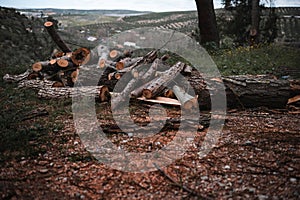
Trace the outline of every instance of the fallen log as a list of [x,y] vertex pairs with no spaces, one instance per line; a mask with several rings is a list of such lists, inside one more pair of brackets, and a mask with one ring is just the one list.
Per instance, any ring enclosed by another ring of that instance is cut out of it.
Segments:
[[271,76],[265,75],[245,75],[222,77],[220,80],[213,78],[205,80],[197,73],[192,75],[188,79],[195,92],[199,96],[198,100],[200,108],[207,109],[211,109],[211,96],[215,96],[219,95],[218,93],[224,84],[226,95],[227,103],[227,107],[232,108],[247,108],[260,107],[262,106],[270,108],[286,108],[287,103],[288,99],[300,93],[300,89],[295,89],[296,85],[300,86],[300,84],[292,81],[286,80],[275,79]]

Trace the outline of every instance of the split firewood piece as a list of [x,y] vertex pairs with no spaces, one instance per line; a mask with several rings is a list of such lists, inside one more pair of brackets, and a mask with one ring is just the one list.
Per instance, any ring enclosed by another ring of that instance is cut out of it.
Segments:
[[110,99],[110,94],[108,89],[107,86],[87,86],[83,87],[72,87],[74,88],[68,87],[61,87],[63,88],[47,87],[41,88],[38,93],[39,98],[54,99],[63,99],[75,97],[84,97],[82,96],[89,97],[93,97],[97,99],[102,102],[107,101]]
[[53,40],[57,45],[64,53],[71,52],[73,51],[68,47],[68,46],[61,38],[57,32],[54,26],[54,23],[50,21],[48,21],[44,23],[44,26]]
[[182,106],[182,108],[186,110],[190,110],[198,105],[197,102],[198,97],[196,96],[194,97],[190,95],[182,88],[176,85],[174,86],[173,87],[173,91],[175,95],[180,102]]
[[185,64],[181,62],[177,62],[176,64],[172,66],[172,67],[159,77],[158,78],[151,81],[151,84],[148,85],[148,87],[144,88],[143,92],[143,96],[147,98],[152,98],[156,96],[161,93],[170,82],[177,77],[177,76],[183,69],[185,65]]
[[12,75],[8,74],[4,75],[3,80],[7,82],[17,82],[21,81],[25,79],[27,79],[28,75],[32,73],[32,71],[33,70],[29,69],[27,70],[23,73],[18,75]]
[[78,49],[72,53],[71,59],[74,64],[78,66],[86,64],[90,59],[90,50],[89,50],[86,48],[80,48]]

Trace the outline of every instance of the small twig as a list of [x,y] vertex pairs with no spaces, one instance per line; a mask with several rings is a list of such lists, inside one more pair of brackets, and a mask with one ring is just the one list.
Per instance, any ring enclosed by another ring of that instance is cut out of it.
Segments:
[[153,164],[161,174],[167,178],[168,180],[172,182],[172,184],[178,187],[192,195],[196,196],[203,199],[208,199],[208,198],[198,194],[196,191],[192,190],[191,189],[187,187],[182,184],[179,183],[167,174],[155,163],[153,163]]
[[49,115],[48,111],[46,109],[42,108],[38,108],[38,109],[32,111],[26,114],[21,120],[22,121],[23,121],[35,118],[40,116],[44,116]]

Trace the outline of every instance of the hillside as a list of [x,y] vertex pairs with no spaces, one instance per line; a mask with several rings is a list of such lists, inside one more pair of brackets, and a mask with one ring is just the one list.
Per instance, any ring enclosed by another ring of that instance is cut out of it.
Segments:
[[34,62],[38,60],[43,60],[47,58],[51,53],[55,45],[52,41],[48,34],[44,31],[43,24],[43,20],[38,18],[28,18],[24,15],[22,15],[14,9],[9,9],[1,7],[0,10],[0,52],[1,50],[0,59],[0,75],[7,73],[21,73],[25,68],[29,66]]

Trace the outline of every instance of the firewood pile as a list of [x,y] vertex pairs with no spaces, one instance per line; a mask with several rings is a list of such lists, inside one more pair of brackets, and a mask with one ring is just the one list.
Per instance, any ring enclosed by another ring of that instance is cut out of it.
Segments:
[[[133,57],[133,51],[129,49],[125,49],[121,44],[114,48],[110,49],[108,55],[104,58],[97,55],[93,52],[86,48],[82,48],[72,51],[64,41],[60,37],[56,31],[52,22],[46,22],[44,25],[49,34],[62,51],[56,51],[47,61],[40,61],[32,64],[31,68],[24,73],[19,75],[5,75],[4,80],[10,82],[18,82],[20,88],[34,88],[38,90],[39,97],[46,98],[68,98],[78,96],[94,96],[101,101],[108,101],[116,83],[123,77],[127,77],[128,82],[124,88],[116,94],[116,98],[113,98],[112,107],[116,106],[128,97],[137,98],[144,100],[150,99],[154,101],[175,105],[183,105],[184,108],[189,109],[197,105],[197,96],[192,96],[186,92],[184,88],[172,82],[180,73],[190,74],[192,69],[189,65],[179,62],[171,66],[167,65],[166,62],[170,56],[166,54],[159,56],[159,50],[150,50],[142,56],[137,57]],[[87,85],[82,80],[92,78],[90,77],[96,74],[96,71],[103,71],[102,75],[98,78],[98,85],[93,84]],[[91,55],[94,58],[98,56],[97,66],[88,64],[91,59]],[[77,81],[81,74],[82,76],[81,81]],[[73,87],[76,86],[80,85],[83,87]],[[167,86],[173,89],[166,89]]]
[[[176,62],[169,62],[171,56],[167,52],[163,52],[157,49],[151,49],[142,54],[136,55],[132,49],[125,48],[120,44],[110,48],[103,46],[99,46],[98,52],[86,48],[82,48],[72,51],[64,41],[59,36],[54,27],[52,22],[45,22],[45,27],[48,32],[61,51],[55,53],[47,60],[33,63],[30,69],[19,75],[4,75],[4,80],[10,82],[18,82],[19,88],[33,88],[38,90],[38,96],[42,98],[65,98],[87,96],[93,96],[101,102],[110,100],[113,93],[114,97],[111,102],[111,107],[116,108],[128,98],[134,98],[145,101],[175,105],[181,105],[183,109],[191,110],[199,105],[201,109],[211,108],[211,97],[221,97],[220,93],[225,90],[228,107],[238,107],[242,108],[263,106],[275,108],[286,108],[287,105],[293,105],[299,103],[300,87],[300,80],[280,80],[268,75],[251,75],[203,78],[202,74],[186,63],[178,61]],[[101,53],[101,49],[106,49],[106,53]]]

